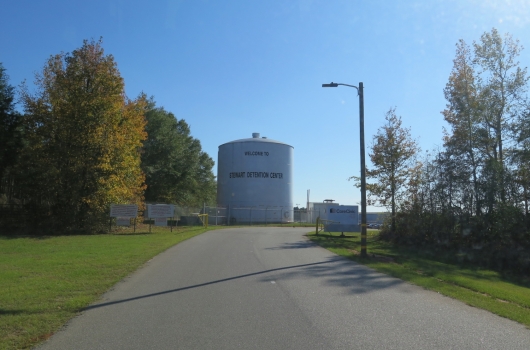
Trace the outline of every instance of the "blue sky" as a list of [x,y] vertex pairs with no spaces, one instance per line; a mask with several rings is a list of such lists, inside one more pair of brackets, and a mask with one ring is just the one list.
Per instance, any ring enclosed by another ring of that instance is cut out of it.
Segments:
[[365,88],[365,135],[368,152],[373,136],[384,121],[385,112],[393,106],[424,151],[441,147],[444,122],[441,113],[446,104],[443,91],[451,70],[457,41],[462,38],[469,44],[494,27],[502,34],[509,33],[529,49],[523,50],[520,61],[523,68],[530,64],[530,0],[429,0],[419,1],[397,0],[183,0],[147,1],[5,0],[2,5],[2,20],[0,24],[0,61],[8,71],[11,85],[18,85],[25,79],[31,87],[34,72],[40,71],[49,56],[60,52],[69,52],[81,46],[83,40],[102,37],[105,52],[114,56],[125,82],[127,95],[134,98],[142,91],[154,97],[158,104],[189,124],[194,137],[200,140],[204,150],[217,162],[217,146],[229,141],[250,137],[253,132],[294,146],[294,203],[305,207],[307,189],[311,189],[311,202],[332,198],[342,204],[358,204],[361,194],[347,178],[360,173],[358,102],[355,89],[344,87],[323,90],[321,84],[333,81],[355,85],[363,81]]

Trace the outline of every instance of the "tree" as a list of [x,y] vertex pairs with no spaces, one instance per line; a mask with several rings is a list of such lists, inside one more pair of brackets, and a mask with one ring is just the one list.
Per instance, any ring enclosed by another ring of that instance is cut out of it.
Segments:
[[476,73],[473,67],[473,59],[470,49],[462,39],[457,44],[457,51],[452,71],[448,82],[444,91],[445,96],[448,102],[447,107],[442,113],[445,120],[450,124],[452,134],[445,133],[444,144],[453,158],[458,159],[458,163],[464,167],[460,169],[470,172],[471,181],[474,189],[474,193],[472,206],[476,215],[481,215],[481,209],[478,186],[479,186],[477,173],[480,165],[478,150],[479,145],[481,117],[479,105],[479,100],[476,82]]
[[147,104],[145,96],[141,95],[135,100],[127,99],[124,90],[124,83],[112,55],[105,55],[101,41],[85,41],[82,47],[69,54],[62,53],[49,57],[41,73],[36,74],[36,95],[30,94],[27,87],[23,86],[21,94],[26,115],[24,121],[27,132],[28,146],[22,156],[21,186],[26,189],[27,203],[47,214],[55,226],[67,230],[80,230],[90,232],[103,226],[106,220],[106,214],[111,203],[139,203],[142,199],[144,177],[140,167],[140,150],[145,136],[145,112]]
[[12,196],[12,168],[16,165],[19,153],[22,145],[21,115],[15,109],[15,104],[14,100],[15,96],[14,88],[8,82],[9,78],[3,65],[0,62],[0,195],[6,195],[8,203]]
[[526,69],[521,68],[516,60],[522,48],[508,33],[502,38],[495,29],[482,35],[480,41],[473,44],[473,53],[463,40],[459,41],[453,68],[444,92],[448,103],[446,109],[442,112],[451,129],[444,138],[446,150],[460,165],[459,178],[472,182],[474,215],[479,216],[484,212],[492,214],[497,203],[506,204],[508,195],[514,201],[513,181],[509,181],[516,175],[510,173],[507,155],[517,153],[513,148],[520,129],[515,123],[524,114],[527,82]]
[[214,162],[207,154],[203,152],[199,141],[190,136],[190,128],[184,119],[177,120],[175,116],[161,107],[155,107],[155,103],[151,100],[149,110],[146,115],[147,123],[146,129],[148,136],[143,145],[142,162],[142,168],[146,176],[147,188],[145,194],[146,201],[155,202],[176,203],[191,206],[201,206],[205,202],[212,202],[215,197],[215,180],[212,170]]
[[491,160],[489,169],[498,172],[498,176],[490,176],[493,181],[498,182],[500,186],[501,202],[506,202],[505,185],[505,142],[510,129],[510,125],[515,117],[521,113],[526,91],[526,87],[529,77],[526,76],[526,68],[521,68],[516,60],[522,48],[517,40],[513,39],[508,33],[502,38],[494,27],[490,33],[486,32],[481,37],[480,43],[475,42],[473,46],[475,55],[474,62],[480,69],[477,79],[480,86],[479,103],[485,129],[484,135],[488,135],[487,151]]
[[530,230],[530,217],[529,213],[530,191],[530,106],[528,106],[527,111],[519,116],[515,129],[518,147],[511,152],[511,161],[515,168],[515,182],[519,187],[519,197],[517,202],[523,202],[527,230]]
[[367,183],[367,190],[369,194],[369,200],[372,205],[381,205],[390,207],[392,215],[392,232],[395,232],[396,226],[396,205],[411,175],[411,171],[416,168],[415,160],[415,156],[419,150],[417,143],[411,138],[410,129],[402,128],[402,124],[401,117],[397,116],[395,112],[395,108],[391,108],[385,115],[386,124],[382,126],[374,136],[373,141],[369,155],[374,169],[366,169],[366,173],[367,179],[373,179],[378,180],[374,183]]

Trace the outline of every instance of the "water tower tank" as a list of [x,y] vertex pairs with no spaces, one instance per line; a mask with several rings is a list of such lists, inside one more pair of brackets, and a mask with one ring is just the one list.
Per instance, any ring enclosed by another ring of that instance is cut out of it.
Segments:
[[257,223],[288,222],[293,220],[293,147],[285,143],[261,137],[259,133],[253,133],[251,138],[236,140],[220,145],[218,150],[217,195],[218,206],[227,208],[227,218],[230,223]]

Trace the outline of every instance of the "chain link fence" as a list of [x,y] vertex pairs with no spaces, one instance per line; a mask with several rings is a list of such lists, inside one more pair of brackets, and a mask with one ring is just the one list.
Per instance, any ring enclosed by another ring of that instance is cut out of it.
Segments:
[[[316,224],[317,219],[321,213],[317,210],[313,211],[301,210],[295,210],[291,207],[281,207],[277,206],[261,207],[219,207],[213,206],[193,207],[189,207],[174,205],[175,210],[173,217],[167,219],[168,226],[199,226],[204,224],[198,214],[208,214],[208,225],[224,226],[239,225],[262,225],[285,224]],[[11,232],[20,232],[21,230],[37,228],[42,220],[47,221],[45,217],[38,217],[31,211],[20,205],[10,205],[0,204],[0,234]],[[136,220],[130,219],[130,225],[137,224],[154,224],[154,220],[147,218],[147,211],[139,210],[137,216]],[[107,221],[110,227],[115,227],[118,223],[117,218],[112,218],[108,217],[111,222]],[[61,227],[59,222],[56,227]]]
[[300,223],[309,224],[316,224],[316,220],[320,215],[320,211],[295,210],[290,207],[271,206],[269,207],[213,207],[205,206],[202,213],[208,214],[209,225],[257,225],[280,224]]

